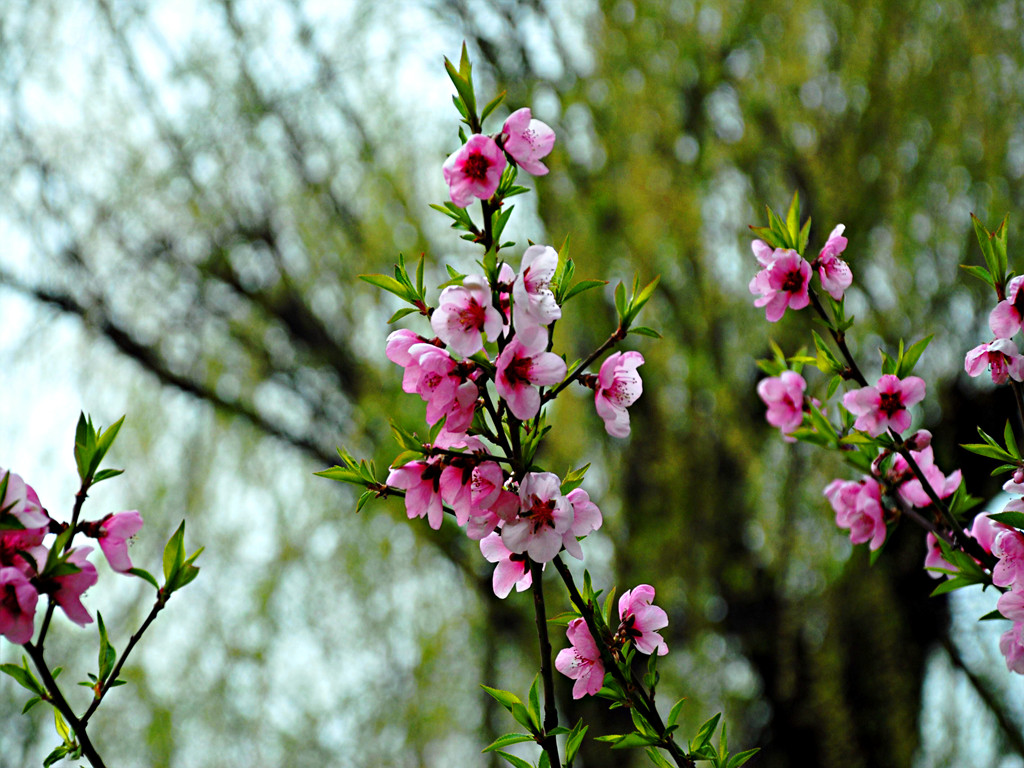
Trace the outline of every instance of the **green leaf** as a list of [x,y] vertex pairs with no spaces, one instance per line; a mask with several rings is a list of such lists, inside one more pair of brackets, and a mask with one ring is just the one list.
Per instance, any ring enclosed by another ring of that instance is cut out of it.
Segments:
[[535,741],[535,737],[529,734],[515,733],[510,733],[499,737],[488,746],[481,751],[485,753],[490,751],[494,751],[513,744],[530,741]]
[[45,697],[46,693],[45,689],[28,668],[28,663],[27,658],[23,656],[23,666],[20,667],[16,665],[8,663],[0,665],[0,670],[14,679],[17,683],[31,692],[41,697]]
[[809,238],[809,232],[811,224],[811,218],[809,217],[805,222],[799,233],[799,241],[797,245],[797,251],[802,255],[806,248]]
[[743,765],[759,752],[760,748],[753,748],[733,755],[729,760],[727,764],[727,768],[738,768]]
[[633,326],[629,329],[629,333],[639,335],[655,338],[663,338],[662,334],[661,334],[655,330],[645,326]]
[[513,704],[522,704],[521,700],[515,694],[508,691],[497,689],[481,684],[481,687],[504,707],[511,712]]
[[790,240],[794,248],[798,245],[800,237],[799,208],[799,199],[798,192],[795,190],[790,206],[787,213],[786,226]]
[[676,724],[680,713],[686,700],[685,698],[681,698],[671,707],[666,724],[670,727]]
[[911,374],[918,361],[934,336],[930,335],[908,347],[907,352],[901,354],[898,367],[897,374],[901,379]]
[[570,765],[575,758],[582,743],[589,726],[585,726],[581,717],[567,737],[565,747],[565,764]]
[[31,709],[37,704],[44,700],[37,696],[33,696],[26,701],[21,712],[23,714],[27,713]]
[[97,612],[97,621],[100,640],[100,645],[98,659],[98,682],[103,683],[106,681],[112,670],[116,659],[116,651],[109,641],[107,632],[100,612]]
[[637,733],[631,733],[625,735],[613,744],[611,750],[652,746],[658,743],[660,739],[656,737],[647,736]]
[[365,274],[357,276],[363,281],[394,294],[407,301],[411,300],[409,288],[404,285],[393,277],[382,274]]
[[614,296],[615,307],[620,321],[625,318],[626,310],[626,297],[624,284],[620,282],[615,289]]
[[566,292],[562,300],[562,303],[590,289],[606,285],[607,281],[592,279],[594,280],[582,280],[571,286]]
[[1000,268],[998,259],[993,248],[992,236],[978,218],[971,212],[972,223],[988,269],[996,281],[1001,281],[1003,274]]
[[55,726],[58,733],[67,746],[72,742],[70,730],[63,717],[57,709],[54,709]]
[[654,747],[648,747],[645,751],[652,763],[659,768],[676,768],[676,766],[670,762]]
[[62,745],[57,747],[44,759],[43,764],[44,768],[47,768],[65,757],[69,750],[68,745]]
[[1004,443],[1009,453],[1016,458],[1020,458],[1020,454],[1011,423],[1008,419],[1004,428]]
[[540,673],[538,672],[533,681],[530,688],[528,698],[528,714],[531,720],[539,731],[541,722],[540,711],[539,695],[540,679]]
[[516,768],[535,768],[530,763],[523,759],[511,754],[499,750],[495,752]]
[[489,102],[485,106],[480,116],[481,122],[485,120],[504,99],[507,92],[503,90]]
[[977,581],[961,577],[955,577],[940,584],[931,592],[930,596],[934,597],[943,594],[978,583]]
[[988,270],[980,266],[964,265],[960,265],[962,269],[966,270],[968,273],[984,282],[991,287],[995,288],[995,285],[992,277]]
[[978,621],[986,621],[1006,618],[997,610],[993,610],[980,617],[979,617]]
[[185,555],[183,540],[185,523],[184,519],[165,546],[163,554],[163,570],[165,582],[169,582],[181,567],[184,561]]
[[96,473],[93,479],[93,484],[121,475],[125,471],[122,469],[105,469]]
[[1011,461],[1014,457],[1001,448],[983,444],[961,444],[961,447],[973,453],[983,456],[1003,461]]
[[694,751],[700,747],[708,744],[721,718],[721,713],[718,713],[701,725],[694,739],[691,743],[691,751]]
[[1024,513],[1011,511],[1012,512],[1005,512],[990,514],[989,518],[993,520],[1018,529],[1024,530]]

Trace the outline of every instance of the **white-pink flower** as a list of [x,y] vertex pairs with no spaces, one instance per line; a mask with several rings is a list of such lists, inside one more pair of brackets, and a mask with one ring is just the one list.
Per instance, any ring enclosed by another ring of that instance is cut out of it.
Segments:
[[875,479],[866,477],[859,481],[849,481],[835,480],[826,487],[824,493],[829,500],[836,514],[837,527],[849,529],[852,544],[869,543],[870,550],[876,550],[884,543],[887,532],[879,485]]
[[573,507],[567,498],[561,495],[559,478],[551,472],[534,473],[524,476],[519,488],[520,508],[518,515],[503,525],[501,535],[505,545],[509,550],[518,554],[527,553],[532,560],[539,563],[547,562],[553,559],[561,549],[564,535],[574,523]]
[[503,325],[502,315],[493,305],[490,287],[482,276],[468,276],[463,281],[463,286],[448,286],[441,292],[437,307],[431,315],[431,325],[436,335],[455,352],[465,358],[483,349],[483,333],[491,341],[495,341],[501,333]]
[[533,118],[530,108],[522,108],[513,112],[505,121],[501,134],[505,151],[515,160],[516,164],[533,175],[543,175],[548,173],[548,169],[540,160],[551,152],[555,141],[555,132],[546,124]]
[[486,560],[496,564],[492,579],[492,588],[497,597],[504,598],[509,594],[513,586],[520,592],[530,587],[532,583],[532,574],[528,564],[526,555],[511,552],[504,544],[500,533],[492,532],[480,541],[480,549]]
[[1024,588],[1024,535],[1015,529],[1008,529],[998,534],[992,544],[992,552],[999,560],[993,568],[992,577],[993,584],[1001,587]]
[[765,378],[757,384],[757,394],[767,406],[766,420],[771,425],[779,428],[785,436],[802,426],[803,417],[804,393],[806,389],[806,382],[801,375],[792,371],[783,371],[780,376]]
[[540,395],[538,387],[557,384],[565,377],[567,370],[566,362],[556,354],[549,352],[532,353],[519,342],[518,336],[514,336],[499,356],[496,363],[495,387],[499,396],[505,400],[513,415],[520,420],[527,420],[535,417],[540,408]]
[[1011,620],[1016,621],[1024,620],[1024,593],[1017,591],[1008,591],[1000,596],[997,603],[997,610],[1005,617]]
[[883,374],[875,386],[868,386],[848,392],[844,395],[843,404],[852,413],[858,417],[853,427],[876,437],[891,428],[899,434],[909,428],[911,421],[909,407],[924,399],[926,384],[920,377],[910,376],[902,380],[891,374]]
[[656,631],[668,626],[668,617],[664,610],[652,604],[655,593],[654,588],[646,584],[642,584],[623,593],[620,598],[618,604],[620,623],[618,634],[626,640],[632,640],[639,652],[647,654],[657,653],[659,656],[667,654],[668,649],[663,637]]
[[501,175],[507,165],[506,157],[495,141],[486,135],[474,134],[461,148],[450,155],[443,165],[443,174],[446,182],[449,186],[451,200],[456,206],[464,208],[473,202],[473,198],[489,199],[496,191],[500,183]]
[[576,488],[566,495],[573,509],[573,521],[570,527],[563,535],[563,546],[569,554],[578,559],[583,560],[583,553],[578,539],[585,537],[591,532],[600,528],[603,522],[602,514],[596,504],[591,501],[588,492],[580,488]]
[[762,240],[754,241],[754,253],[765,268],[758,272],[748,285],[750,293],[761,296],[754,301],[756,307],[765,307],[767,321],[777,322],[788,308],[796,310],[806,307],[810,303],[808,290],[811,271],[811,265],[794,250],[777,249],[768,257],[765,252],[767,246]]
[[406,491],[405,502],[408,519],[426,516],[430,527],[436,530],[440,528],[443,520],[443,506],[440,489],[440,480],[443,467],[437,458],[426,461],[414,461],[391,470],[387,479],[386,484]]
[[1024,621],[1014,621],[1012,628],[1002,635],[999,644],[1000,650],[1005,658],[1008,670],[1024,675]]
[[128,541],[141,529],[143,522],[141,515],[136,509],[122,512],[110,514],[103,518],[98,527],[97,541],[108,562],[113,570],[122,573],[126,572],[133,567],[128,554]]
[[0,636],[15,644],[23,644],[31,641],[34,631],[34,616],[39,594],[21,570],[12,566],[0,567]]
[[1005,293],[1007,299],[1001,300],[989,315],[989,326],[994,336],[998,338],[1010,338],[1021,329],[1024,318],[1024,293],[1020,292],[1024,284],[1024,275],[1012,278],[1007,285]]
[[974,518],[971,529],[970,534],[973,538],[977,540],[985,552],[991,553],[993,545],[997,536],[1004,531],[1011,530],[1008,526],[994,521],[985,513],[981,513]]
[[1008,338],[998,338],[991,342],[977,346],[968,352],[965,358],[965,370],[971,377],[976,377],[982,374],[987,366],[990,370],[993,382],[997,384],[1004,384],[1009,377],[1018,382],[1024,380],[1024,356],[1019,355],[1017,345]]
[[558,671],[575,681],[572,693],[574,699],[579,699],[586,695],[596,695],[602,688],[605,671],[599,650],[583,618],[577,618],[570,621],[566,633],[572,647],[560,651],[556,657],[555,666]]
[[603,419],[607,433],[612,436],[621,438],[628,437],[630,430],[630,418],[627,410],[642,394],[642,380],[636,369],[644,363],[644,358],[638,351],[615,352],[603,362],[599,372],[595,396],[595,405],[598,415]]
[[561,311],[550,288],[551,281],[557,268],[558,254],[551,246],[531,245],[524,253],[519,274],[513,282],[513,320],[517,337],[525,348],[533,352],[538,352],[547,348],[548,336],[547,326],[561,317]]
[[843,235],[846,225],[840,224],[833,229],[813,265],[818,271],[823,289],[831,295],[834,300],[841,300],[845,291],[852,283],[852,273],[847,263],[837,256],[846,249],[848,241]]
[[16,473],[0,468],[0,483],[6,475],[7,480],[6,491],[0,499],[0,515],[13,515],[20,525],[27,529],[33,529],[48,526],[49,518],[43,509],[36,492]]

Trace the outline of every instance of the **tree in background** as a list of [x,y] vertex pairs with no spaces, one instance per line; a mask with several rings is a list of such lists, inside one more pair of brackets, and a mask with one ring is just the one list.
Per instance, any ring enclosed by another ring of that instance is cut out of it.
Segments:
[[[146,487],[218,511],[195,532],[208,546],[207,582],[244,584],[232,614],[216,602],[206,651],[174,657],[206,672],[208,734],[236,734],[246,757],[316,765],[344,754],[368,764],[441,764],[475,745],[477,699],[454,699],[430,712],[411,706],[418,684],[448,676],[451,658],[515,669],[502,638],[530,633],[528,620],[496,626],[486,598],[489,578],[443,530],[424,554],[385,517],[351,519],[352,501],[292,479],[332,461],[336,443],[371,450],[367,435],[383,432],[389,380],[377,371],[372,321],[391,313],[352,288],[359,273],[385,271],[400,252],[431,254],[445,220],[425,207],[443,181],[407,173],[423,155],[443,159],[457,142],[433,126],[438,111],[426,95],[410,113],[410,94],[449,94],[420,77],[465,38],[490,77],[570,140],[551,158],[537,213],[553,242],[568,235],[581,273],[627,278],[636,270],[663,278],[650,310],[666,340],[645,350],[645,376],[665,383],[634,407],[635,441],[628,456],[590,440],[588,421],[556,437],[563,465],[587,446],[587,459],[624,484],[608,489],[606,568],[626,583],[639,574],[628,553],[644,551],[666,579],[660,589],[695,713],[720,704],[743,731],[736,740],[764,746],[757,765],[790,765],[796,756],[824,765],[908,765],[917,746],[926,656],[937,645],[959,666],[942,599],[928,600],[919,539],[897,534],[885,559],[870,569],[833,529],[821,490],[835,472],[771,441],[754,388],[766,341],[745,285],[756,268],[744,229],[764,200],[780,208],[797,187],[815,221],[843,221],[859,280],[849,299],[852,313],[880,330],[879,343],[942,323],[947,332],[929,350],[936,369],[953,370],[986,321],[977,293],[961,284],[956,264],[970,261],[969,211],[990,222],[1022,207],[1021,20],[1010,5],[979,11],[964,3],[796,2],[783,14],[739,2],[610,2],[579,10],[575,3],[439,0],[403,6],[401,19],[368,2],[328,17],[300,2],[197,2],[189,21],[172,4],[9,2],[0,31],[0,83],[4,91],[1,218],[9,243],[0,261],[1,283],[76,317],[130,360],[87,379],[94,392],[130,380],[150,399],[156,434],[175,418],[174,438],[139,445],[158,469]],[[350,695],[311,687],[308,700],[267,701],[262,690],[277,690],[290,642],[335,666],[391,663],[401,671],[383,691],[354,676]],[[989,394],[952,380],[927,418],[941,463],[978,473],[956,444],[966,442]],[[172,736],[191,719],[156,682],[163,670],[155,660],[147,724],[153,765],[172,763]],[[419,568],[444,569],[461,600],[447,615],[415,588]],[[336,649],[355,614],[387,648]],[[368,606],[369,584],[390,577],[406,598]],[[271,736],[252,736],[274,705],[285,709]],[[592,324],[566,329],[586,349],[598,344]],[[583,297],[594,314],[612,315],[609,297]],[[382,574],[365,553],[375,548],[390,555]],[[583,752],[587,765],[607,764],[607,751]],[[423,603],[424,615],[406,616],[410,593]],[[322,551],[308,553],[309,531],[319,532]],[[986,693],[992,686],[980,668],[971,679]],[[797,340],[781,322],[776,341]],[[350,721],[322,713],[349,708]],[[139,411],[117,401],[110,412]]]

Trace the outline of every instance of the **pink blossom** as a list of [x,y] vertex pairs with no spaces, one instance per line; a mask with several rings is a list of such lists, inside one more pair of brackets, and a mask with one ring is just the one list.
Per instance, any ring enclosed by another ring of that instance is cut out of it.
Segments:
[[485,332],[489,341],[495,341],[501,333],[503,324],[502,314],[492,305],[491,290],[482,276],[469,276],[464,279],[462,286],[447,286],[440,295],[438,305],[431,315],[431,325],[436,335],[460,356],[468,357],[483,349],[483,336]]
[[504,598],[509,594],[513,586],[520,592],[530,587],[532,583],[532,575],[526,555],[513,553],[504,544],[500,534],[494,532],[480,540],[481,551],[486,560],[496,565],[492,580],[493,591],[497,597]]
[[656,653],[660,656],[667,654],[668,648],[662,636],[656,631],[667,626],[668,618],[664,610],[651,604],[656,591],[650,585],[642,584],[621,594],[618,605],[621,624],[617,633],[625,639],[633,641],[638,651],[647,654]]
[[801,375],[792,371],[783,371],[779,377],[771,377],[761,380],[757,386],[757,394],[767,406],[766,420],[771,425],[780,429],[785,436],[802,426],[803,417],[804,393],[806,389],[806,382]]
[[560,651],[556,657],[555,666],[558,671],[575,681],[572,693],[574,699],[579,699],[586,695],[596,695],[602,688],[605,671],[598,648],[583,618],[577,618],[570,621],[566,633],[572,647]]
[[519,496],[504,488],[505,474],[496,462],[486,461],[474,468],[471,483],[471,514],[466,534],[472,539],[479,540],[491,533],[500,522],[514,519],[519,510]]
[[479,393],[478,387],[471,378],[476,372],[475,363],[458,363],[445,351],[431,344],[413,344],[409,349],[409,355],[415,361],[405,371],[416,370],[419,374],[415,390],[427,404],[426,417],[428,424],[434,424],[442,418],[446,418],[446,430],[458,434],[466,431],[471,424]]
[[1009,591],[1000,596],[997,603],[997,610],[1005,617],[1011,620],[1016,621],[1024,620],[1024,593],[1017,591]]
[[1003,524],[992,520],[987,514],[981,513],[974,518],[970,534],[973,538],[977,540],[985,552],[991,553],[995,538],[1002,532],[1011,529]]
[[530,108],[521,108],[512,113],[505,121],[501,134],[505,151],[515,160],[516,164],[533,175],[543,175],[548,173],[548,169],[540,160],[551,152],[555,139],[555,133],[549,126],[539,120],[533,119]]
[[80,569],[74,573],[50,577],[55,587],[51,593],[54,601],[62,608],[69,619],[82,626],[92,622],[92,618],[81,601],[82,594],[99,580],[95,566],[88,561],[87,557],[93,547],[80,547],[71,551],[66,561]]
[[1014,621],[1012,628],[1001,636],[999,647],[1005,658],[1008,670],[1024,675],[1024,621]]
[[13,515],[21,526],[27,529],[34,529],[49,525],[49,518],[43,509],[36,492],[18,474],[0,468],[0,483],[6,475],[7,481],[6,491],[0,501],[0,516]]
[[540,409],[540,394],[537,387],[557,384],[565,377],[567,370],[566,362],[556,354],[548,352],[532,353],[523,346],[515,335],[497,359],[495,385],[498,395],[505,400],[513,415],[520,420],[532,419]]
[[34,632],[34,615],[38,598],[38,593],[21,570],[12,566],[0,567],[0,635],[15,644],[23,644],[30,641]]
[[989,315],[989,326],[994,336],[998,338],[1010,338],[1021,329],[1024,315],[1024,293],[1020,292],[1024,284],[1024,275],[1012,278],[1007,285],[1005,293],[1007,299],[1001,300]]
[[776,249],[768,262],[764,252],[765,244],[761,241],[755,241],[754,248],[757,259],[766,266],[751,281],[748,286],[750,293],[761,296],[755,300],[755,307],[766,307],[766,319],[771,322],[777,322],[788,308],[796,310],[806,307],[809,303],[808,289],[811,271],[811,265],[794,250]]
[[854,425],[856,429],[867,432],[872,436],[877,437],[890,428],[899,433],[909,428],[911,421],[910,412],[906,409],[924,399],[925,393],[925,383],[920,377],[910,376],[902,380],[891,374],[883,374],[875,386],[869,386],[847,392],[843,399],[844,406],[852,413],[859,416]]
[[564,535],[574,523],[573,507],[567,498],[561,495],[559,478],[551,472],[537,473],[533,472],[524,477],[519,489],[520,509],[516,518],[504,524],[501,535],[505,546],[511,551],[520,554],[526,552],[533,561],[541,563],[552,560],[561,549]]
[[583,553],[578,539],[585,537],[591,532],[601,527],[603,520],[601,513],[596,504],[592,502],[587,491],[577,487],[565,496],[573,507],[573,521],[570,527],[563,535],[563,546],[569,554],[578,559],[583,560]]
[[450,189],[451,200],[457,207],[466,208],[475,198],[488,199],[497,191],[502,173],[507,165],[505,155],[494,140],[485,135],[475,134],[461,148],[450,155],[443,165],[443,175]]
[[607,433],[612,436],[621,438],[628,437],[630,430],[630,419],[627,409],[642,395],[642,381],[636,369],[645,362],[641,353],[634,351],[613,353],[603,362],[598,375],[598,381],[595,393],[595,406],[598,414],[604,421]]
[[924,564],[926,571],[931,578],[936,579],[940,578],[944,575],[950,577],[948,573],[943,575],[942,571],[949,571],[956,572],[958,569],[948,562],[944,558],[937,539],[933,533],[928,532],[926,536],[926,543],[927,553]]
[[108,515],[100,522],[97,540],[113,571],[125,572],[133,567],[128,554],[128,541],[142,528],[143,520],[137,509]]
[[1013,588],[1017,587],[1024,588],[1024,535],[1014,529],[1008,529],[999,533],[994,540],[992,546],[992,552],[999,560],[992,570],[992,581],[996,586]]
[[1019,355],[1017,346],[1008,338],[999,338],[991,342],[977,346],[968,352],[965,358],[965,370],[971,377],[976,377],[982,374],[987,366],[989,367],[993,382],[997,384],[1005,384],[1008,378],[1012,378],[1017,382],[1024,380],[1024,356]]
[[[947,477],[941,471],[934,463],[933,450],[930,445],[919,451],[910,451],[911,456],[935,493],[941,499],[951,496],[961,484],[962,476],[960,470],[956,470]],[[895,483],[907,477],[899,486],[898,491],[901,498],[912,506],[923,508],[928,506],[932,503],[921,482],[913,473],[903,456],[896,455],[889,475]]]
[[436,530],[440,528],[443,518],[443,506],[440,491],[440,479],[443,468],[438,459],[432,459],[427,461],[413,461],[390,471],[386,485],[406,490],[405,501],[408,519],[427,516],[430,527]]
[[886,525],[881,501],[880,486],[874,478],[865,477],[860,481],[849,481],[835,480],[827,486],[824,492],[836,514],[836,523],[838,527],[850,530],[850,539],[853,544],[869,543],[870,550],[876,550],[884,543],[886,536]]
[[517,337],[526,349],[533,352],[546,350],[548,339],[547,326],[561,317],[561,311],[550,288],[551,281],[557,268],[558,254],[551,246],[531,245],[524,253],[519,274],[513,282],[513,320]]
[[845,291],[852,283],[852,273],[847,263],[837,256],[846,249],[848,241],[843,235],[845,225],[839,224],[834,228],[814,264],[818,271],[822,286],[836,301],[841,300]]
[[389,335],[386,342],[386,357],[404,369],[403,382],[403,391],[409,393],[416,393],[419,380],[422,374],[418,362],[418,355],[412,355],[411,350],[414,345],[429,343],[429,341],[407,329],[398,329]]

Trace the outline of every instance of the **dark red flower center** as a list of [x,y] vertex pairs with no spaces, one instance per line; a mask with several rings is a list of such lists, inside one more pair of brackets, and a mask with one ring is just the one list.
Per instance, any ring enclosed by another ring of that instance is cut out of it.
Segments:
[[532,493],[531,498],[531,506],[520,513],[520,516],[531,521],[534,534],[543,526],[555,528],[554,517],[554,512],[556,505],[554,500],[542,500]]
[[797,292],[802,289],[804,282],[803,276],[799,269],[788,272],[782,285],[782,290],[786,292]]
[[486,316],[486,307],[474,300],[469,303],[468,307],[459,311],[458,315],[460,325],[465,329],[481,330],[483,328]]
[[530,375],[533,363],[531,358],[515,356],[505,370],[505,376],[510,385],[514,387],[519,384],[531,384]]
[[879,409],[888,416],[890,417],[897,412],[904,409],[900,393],[881,393],[880,398]]
[[481,153],[472,153],[466,160],[463,167],[463,173],[467,176],[478,181],[484,181],[491,164],[489,160]]

